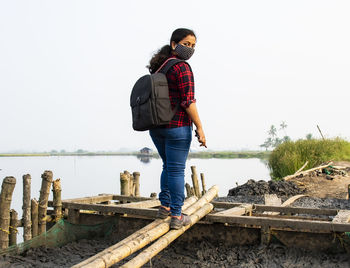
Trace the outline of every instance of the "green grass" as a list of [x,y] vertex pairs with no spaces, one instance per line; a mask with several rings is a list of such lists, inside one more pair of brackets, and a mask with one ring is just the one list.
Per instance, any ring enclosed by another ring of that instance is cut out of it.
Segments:
[[298,169],[302,167],[307,160],[308,164],[305,169],[313,168],[323,163],[331,160],[336,161],[342,160],[346,161],[350,161],[350,143],[340,138],[336,138],[334,139],[330,139],[322,140],[316,139],[291,141],[283,143],[273,150],[269,157],[268,163],[271,173],[271,177],[274,179],[279,179],[295,173]]

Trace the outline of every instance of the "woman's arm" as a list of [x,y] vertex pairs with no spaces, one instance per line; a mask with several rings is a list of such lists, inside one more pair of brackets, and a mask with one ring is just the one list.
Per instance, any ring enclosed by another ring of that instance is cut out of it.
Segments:
[[206,144],[206,140],[205,136],[200,119],[196,105],[195,101],[194,103],[191,103],[186,109],[187,114],[188,114],[195,125],[196,127],[196,135],[200,144],[200,146],[203,146],[207,148]]

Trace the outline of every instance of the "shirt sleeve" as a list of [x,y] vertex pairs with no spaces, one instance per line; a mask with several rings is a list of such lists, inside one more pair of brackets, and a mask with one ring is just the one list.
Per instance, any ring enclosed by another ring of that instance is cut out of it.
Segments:
[[178,72],[177,79],[177,83],[180,94],[180,105],[185,109],[189,107],[191,103],[195,103],[196,101],[194,91],[194,79],[192,71],[190,67],[187,63],[183,62],[182,62],[176,65],[176,71]]

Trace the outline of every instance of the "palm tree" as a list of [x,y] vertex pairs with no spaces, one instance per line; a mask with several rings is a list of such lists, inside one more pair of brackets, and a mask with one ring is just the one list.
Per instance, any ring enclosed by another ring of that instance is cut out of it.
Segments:
[[273,138],[277,136],[277,130],[275,126],[273,125],[271,125],[269,132],[268,130],[268,134],[269,134],[271,138]]

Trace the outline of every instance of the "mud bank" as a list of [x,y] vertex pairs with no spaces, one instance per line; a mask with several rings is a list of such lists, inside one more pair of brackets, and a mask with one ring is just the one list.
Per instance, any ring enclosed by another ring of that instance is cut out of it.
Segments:
[[[183,243],[180,239],[155,257],[143,267],[157,267],[161,268],[166,267],[172,268],[185,267],[245,267],[249,268],[264,267],[326,267],[330,268],[335,267],[350,267],[350,260],[348,254],[328,254],[320,252],[314,252],[286,247],[279,244],[272,244],[266,247],[257,245],[229,247],[219,244],[214,244],[209,241],[201,241],[197,243]],[[40,248],[28,251],[24,256],[5,257],[1,257],[0,262],[0,267],[36,267],[40,268],[65,267],[69,267],[97,253],[112,244],[112,240],[103,240],[82,240],[78,242],[71,243],[63,247],[54,249]],[[111,267],[119,267],[119,265],[115,265]]]

